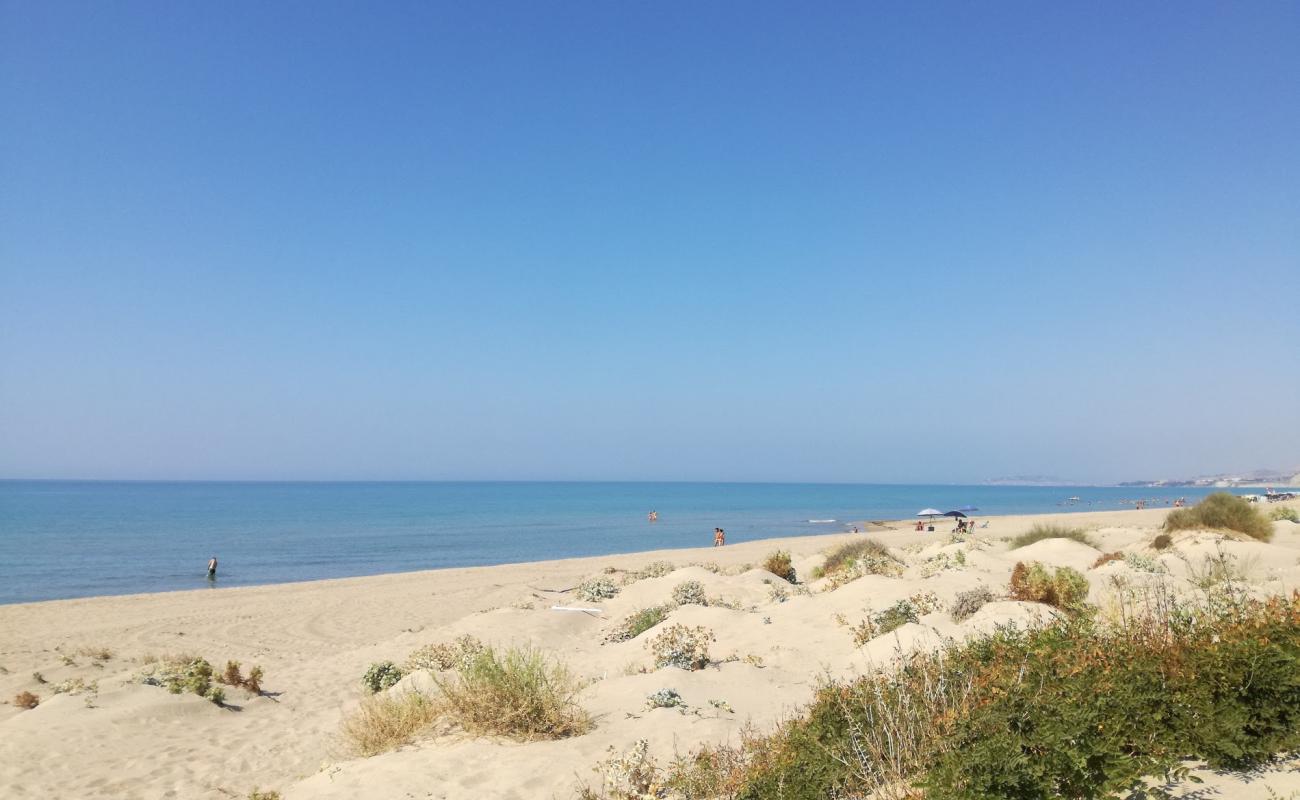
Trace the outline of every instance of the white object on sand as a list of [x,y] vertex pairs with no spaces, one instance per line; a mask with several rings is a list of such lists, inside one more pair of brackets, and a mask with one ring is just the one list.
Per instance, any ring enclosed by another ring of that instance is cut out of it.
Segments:
[[567,607],[560,606],[552,606],[550,610],[579,612],[588,613],[594,613],[598,614],[603,613],[603,609],[595,608]]

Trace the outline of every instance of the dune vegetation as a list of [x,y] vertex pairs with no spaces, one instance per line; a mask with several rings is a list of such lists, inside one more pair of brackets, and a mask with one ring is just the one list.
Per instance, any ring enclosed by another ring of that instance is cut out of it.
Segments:
[[[1168,602],[1108,626],[1091,614],[1072,615],[1037,630],[1000,629],[992,635],[932,653],[915,654],[900,671],[826,683],[806,711],[764,736],[747,736],[738,746],[706,747],[661,768],[642,753],[634,765],[636,780],[685,800],[820,800],[827,797],[913,798],[923,787],[926,800],[974,800],[986,798],[1106,798],[1144,789],[1146,779],[1178,778],[1185,758],[1201,759],[1213,768],[1250,769],[1300,746],[1300,684],[1294,680],[1300,657],[1300,595],[1192,606]],[[602,796],[586,789],[582,797]]]
[[1260,510],[1243,498],[1224,492],[1219,492],[1208,496],[1194,506],[1172,510],[1165,519],[1164,529],[1169,532],[1184,530],[1214,530],[1238,532],[1260,541],[1267,542],[1271,540],[1273,533],[1271,522]]
[[1012,539],[1010,545],[1011,549],[1018,549],[1043,540],[1058,538],[1069,539],[1089,546],[1096,547],[1096,543],[1090,538],[1082,528],[1068,526],[1056,524],[1044,524],[1040,523],[1034,525],[1026,532]]

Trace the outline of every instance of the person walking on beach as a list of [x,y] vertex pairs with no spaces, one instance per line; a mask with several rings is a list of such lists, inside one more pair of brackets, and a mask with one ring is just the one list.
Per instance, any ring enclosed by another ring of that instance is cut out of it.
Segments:
[[218,563],[217,557],[213,554],[208,563],[207,572],[207,576],[209,580],[215,580]]
[[716,547],[725,545],[725,531],[719,527],[715,527],[714,546]]

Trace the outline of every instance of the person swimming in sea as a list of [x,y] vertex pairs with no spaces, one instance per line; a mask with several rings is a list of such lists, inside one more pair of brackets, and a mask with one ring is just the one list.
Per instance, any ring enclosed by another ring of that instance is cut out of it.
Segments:
[[207,572],[207,576],[209,580],[215,580],[218,563],[217,557],[213,554],[208,563]]

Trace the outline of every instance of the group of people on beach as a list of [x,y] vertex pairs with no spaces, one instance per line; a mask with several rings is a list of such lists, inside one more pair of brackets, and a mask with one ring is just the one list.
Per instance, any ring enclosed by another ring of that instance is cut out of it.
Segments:
[[[714,527],[714,535],[713,546],[717,547],[725,545],[725,530],[719,527]],[[646,514],[648,522],[654,523],[658,521],[659,516],[657,510],[652,510]]]

